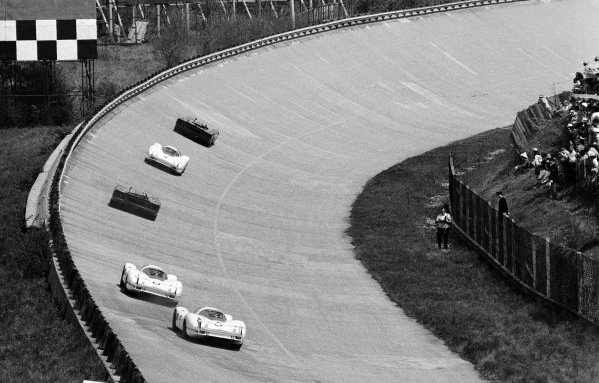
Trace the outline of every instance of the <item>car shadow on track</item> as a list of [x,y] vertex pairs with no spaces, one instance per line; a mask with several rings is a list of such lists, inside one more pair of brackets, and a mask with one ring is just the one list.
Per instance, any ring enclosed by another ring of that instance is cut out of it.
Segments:
[[181,176],[181,174],[176,172],[176,171],[169,167],[161,163],[144,158],[144,162],[147,164],[155,168],[163,171],[175,176]]
[[163,306],[172,308],[176,307],[178,302],[174,300],[164,297],[157,296],[155,295],[142,292],[132,292],[128,291],[118,285],[122,293],[129,297],[139,300]]
[[214,338],[199,339],[195,338],[185,338],[182,333],[182,332],[171,326],[167,328],[174,333],[180,338],[188,342],[209,347],[223,349],[236,352],[241,349],[232,345],[227,341],[222,339]]

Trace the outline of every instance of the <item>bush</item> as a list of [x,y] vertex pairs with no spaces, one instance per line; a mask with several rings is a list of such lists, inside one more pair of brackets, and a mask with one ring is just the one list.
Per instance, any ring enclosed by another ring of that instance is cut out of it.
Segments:
[[62,125],[70,123],[73,119],[73,96],[68,94],[64,73],[61,67],[54,67],[48,63],[38,62],[22,62],[18,64],[10,64],[5,67],[5,71],[0,78],[0,93],[15,95],[11,97],[0,97],[0,128],[31,126],[36,125]]

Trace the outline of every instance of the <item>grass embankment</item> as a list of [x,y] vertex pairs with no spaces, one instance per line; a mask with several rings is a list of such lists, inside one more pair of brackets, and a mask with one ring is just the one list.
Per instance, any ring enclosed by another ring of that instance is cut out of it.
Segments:
[[0,201],[2,205],[0,218],[0,320],[0,382],[81,382],[85,379],[106,380],[106,373],[94,350],[78,328],[60,319],[45,279],[50,266],[50,256],[47,246],[48,237],[44,229],[24,231],[24,211],[29,190],[51,152],[66,132],[64,128],[38,127],[25,129],[10,129],[0,131],[0,155],[3,160],[0,164]]
[[[549,199],[547,190],[529,188],[534,181],[534,172],[516,176],[513,172],[514,153],[507,129],[496,129],[407,160],[381,173],[369,181],[353,205],[348,233],[353,239],[357,256],[390,297],[409,315],[427,327],[462,357],[472,362],[484,377],[501,382],[597,382],[599,378],[599,333],[596,328],[567,314],[556,312],[514,290],[481,259],[453,237],[452,248],[448,254],[436,250],[434,219],[444,202],[448,202],[447,177],[447,154],[456,153],[458,170],[466,171],[465,177],[474,190],[490,199],[500,187],[507,196],[513,216],[558,238],[563,237],[565,231],[573,233],[580,222],[587,222],[589,217],[569,213],[579,204],[575,199],[565,198],[557,201]],[[544,130],[539,146],[557,144],[560,132],[553,128],[551,135]],[[568,241],[576,241],[576,235],[566,236]],[[550,219],[546,220],[543,215],[550,212]]]

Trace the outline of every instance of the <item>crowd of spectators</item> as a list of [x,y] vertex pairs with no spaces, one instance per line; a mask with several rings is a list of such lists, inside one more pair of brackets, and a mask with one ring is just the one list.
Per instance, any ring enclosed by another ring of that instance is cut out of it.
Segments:
[[599,185],[599,95],[599,82],[596,77],[599,72],[599,57],[596,57],[592,66],[587,61],[583,62],[583,72],[577,72],[573,80],[573,88],[571,97],[555,107],[551,105],[545,97],[541,95],[538,102],[549,111],[552,116],[559,119],[564,124],[567,131],[568,139],[559,150],[541,151],[537,148],[532,148],[532,154],[530,158],[527,152],[521,152],[520,157],[520,163],[515,168],[517,172],[523,172],[533,168],[536,180],[534,188],[548,188],[550,198],[557,198],[559,192],[569,189],[577,183],[577,169],[582,169],[586,177],[594,184]]

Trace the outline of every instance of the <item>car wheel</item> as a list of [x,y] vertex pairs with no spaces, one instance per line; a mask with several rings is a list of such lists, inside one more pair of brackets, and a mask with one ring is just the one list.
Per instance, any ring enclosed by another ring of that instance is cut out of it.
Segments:
[[123,290],[127,295],[129,292],[129,291],[127,287],[128,275],[127,276],[126,274],[125,279],[123,283]]
[[183,328],[182,330],[183,336],[185,339],[189,339],[190,338],[187,332],[186,325],[186,321],[184,318],[183,323]]
[[125,284],[123,280],[123,278],[125,274],[125,268],[123,268],[123,269],[119,283],[119,285],[121,288],[125,288]]
[[176,309],[173,313],[172,322],[172,329],[174,329],[177,333],[178,329],[176,325],[176,320],[177,316],[176,313]]

